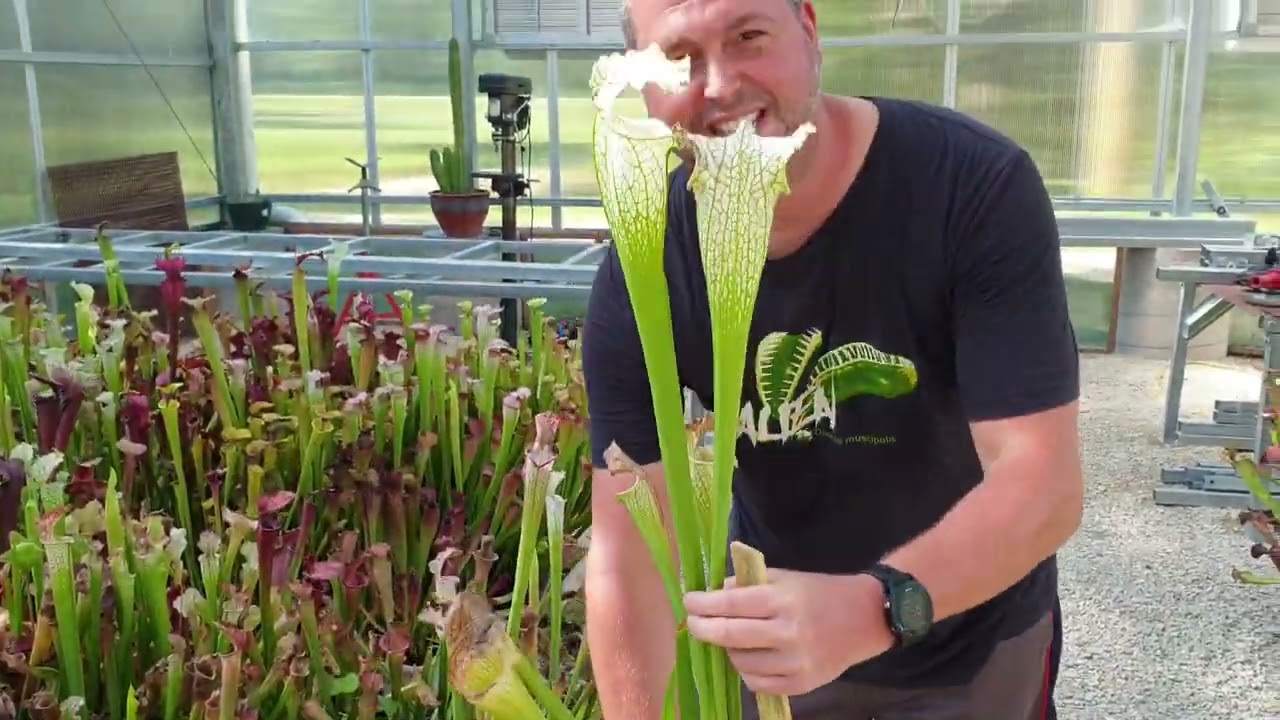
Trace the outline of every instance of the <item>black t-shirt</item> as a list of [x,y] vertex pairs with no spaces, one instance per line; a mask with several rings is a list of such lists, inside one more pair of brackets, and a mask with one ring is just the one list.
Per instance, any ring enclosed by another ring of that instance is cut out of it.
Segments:
[[[859,395],[837,405],[835,429],[805,442],[755,444],[740,437],[730,534],[761,550],[771,566],[830,573],[857,573],[932,526],[981,479],[982,472],[968,424],[973,421],[1021,415],[1065,404],[1079,396],[1078,349],[1068,311],[1056,220],[1046,189],[1031,157],[1011,140],[960,113],[915,102],[873,98],[880,111],[879,125],[862,169],[833,213],[799,251],[765,264],[749,341],[742,399],[760,407],[753,370],[756,344],[768,333],[822,331],[822,352],[856,341],[911,361],[918,377],[914,391],[894,397]],[[611,248],[596,276],[584,328],[584,359],[594,462],[603,468],[602,452],[613,442],[640,464],[661,460],[642,352],[619,260]],[[848,671],[847,678],[887,685],[916,686],[964,682],[980,665],[995,642],[1026,629],[1052,607],[1056,594],[1056,563],[1052,557],[1016,585],[978,608],[940,622],[922,644],[890,652]],[[711,408],[712,375],[711,326],[688,170],[683,166],[672,174],[665,262],[680,380]]]

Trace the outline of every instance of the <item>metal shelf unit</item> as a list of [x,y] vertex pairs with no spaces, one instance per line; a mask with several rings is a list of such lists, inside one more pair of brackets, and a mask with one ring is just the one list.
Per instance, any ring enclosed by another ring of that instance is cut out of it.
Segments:
[[[165,275],[154,267],[167,246],[175,246],[190,268],[183,274],[189,286],[215,290],[234,288],[233,270],[248,267],[254,281],[282,291],[290,288],[298,254],[331,250],[345,244],[350,254],[341,262],[341,291],[383,294],[400,290],[441,296],[570,299],[586,300],[607,244],[589,240],[544,240],[510,241],[483,239],[468,240],[407,236],[334,237],[323,235],[257,233],[141,231],[108,230],[126,285],[158,285]],[[35,281],[101,283],[105,273],[94,229],[38,227],[0,231],[0,266]],[[327,264],[317,259],[302,263],[309,289],[316,291],[327,288]],[[502,261],[502,253],[518,253],[526,262]]]
[[[1267,386],[1280,372],[1280,318],[1271,313],[1272,308],[1258,310],[1260,325],[1264,332],[1262,377],[1258,402],[1216,401],[1211,422],[1189,422],[1180,418],[1180,403],[1186,368],[1188,348],[1191,340],[1240,304],[1236,288],[1227,288],[1250,271],[1264,268],[1268,250],[1277,245],[1277,239],[1260,237],[1249,247],[1205,245],[1202,249],[1199,266],[1157,268],[1157,279],[1181,283],[1178,325],[1166,395],[1163,440],[1169,444],[1209,446],[1252,452],[1259,460],[1270,445],[1270,417],[1259,410],[1268,408]],[[1258,504],[1233,468],[1227,462],[1198,462],[1188,466],[1163,468],[1153,498],[1157,504],[1166,505],[1248,508]],[[1219,286],[1224,297],[1215,293],[1197,304],[1194,297],[1201,286]]]

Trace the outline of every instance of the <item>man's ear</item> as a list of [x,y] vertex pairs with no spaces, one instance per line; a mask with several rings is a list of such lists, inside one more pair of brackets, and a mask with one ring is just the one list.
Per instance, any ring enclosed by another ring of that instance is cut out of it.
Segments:
[[820,53],[818,38],[817,27],[816,9],[813,4],[812,0],[802,0],[798,10],[800,17],[802,27],[808,39]]

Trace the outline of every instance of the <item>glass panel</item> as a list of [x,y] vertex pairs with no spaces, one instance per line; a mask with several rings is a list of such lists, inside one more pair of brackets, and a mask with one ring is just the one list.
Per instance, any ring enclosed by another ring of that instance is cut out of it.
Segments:
[[216,194],[215,158],[208,72],[199,68],[151,67],[159,89],[142,67],[115,66],[40,65],[36,69],[47,164],[52,165],[169,151],[178,152],[184,191],[188,197]]
[[[355,234],[361,232],[360,224],[362,220],[361,209],[359,203],[289,203],[290,208],[298,218],[287,222],[293,232],[311,234],[328,234],[335,230],[340,230],[345,233]],[[345,226],[340,228],[305,227],[310,224],[339,224]]]
[[[1217,52],[1211,55],[1208,67],[1198,160],[1197,178],[1210,180],[1222,196],[1229,199],[1272,200],[1280,199],[1280,113],[1280,88],[1275,79],[1280,73],[1280,52]],[[1229,341],[1233,348],[1261,350],[1263,338],[1256,315],[1234,309],[1229,317],[1231,322]],[[1233,216],[1256,221],[1260,233],[1280,234],[1280,212],[1256,212],[1247,207],[1232,209]],[[1176,181],[1176,152],[1171,152],[1169,179],[1170,196]],[[1202,190],[1197,184],[1195,196],[1200,197]]]
[[1153,178],[1160,48],[1157,44],[1115,43],[1092,44],[972,46],[959,47],[957,108],[987,123],[1026,147],[1038,164],[1052,195],[1149,197]]
[[252,56],[254,131],[261,188],[264,193],[344,193],[359,181],[359,170],[345,161],[346,156],[362,163],[366,160],[362,74],[360,52],[293,52],[256,54]]
[[827,48],[823,50],[823,89],[837,94],[870,96],[875,95],[921,100],[934,103],[942,102],[945,47],[859,47],[854,48]]
[[208,54],[203,0],[167,0],[160,5],[165,9],[157,13],[157,0],[112,0],[110,4],[97,0],[59,0],[52,2],[46,1],[27,2],[31,26],[33,49],[46,51],[91,52],[133,55],[135,46],[143,56],[204,57]]
[[1114,289],[1114,278],[1116,251],[1111,248],[1064,248],[1061,252],[1068,297],[1069,311],[1080,347],[1090,349],[1105,349],[1108,343],[1111,326]]
[[[1219,192],[1226,198],[1280,199],[1280,86],[1276,79],[1280,74],[1280,52],[1215,52],[1211,56],[1207,75],[1197,176],[1212,181]],[[1271,232],[1280,232],[1280,217],[1266,217]]]
[[425,195],[436,188],[429,164],[429,149],[453,143],[452,111],[449,97],[447,53],[443,51],[378,51],[373,54],[375,66],[375,105],[381,191],[388,195]]
[[35,194],[34,160],[26,94],[24,66],[18,64],[0,63],[0,97],[5,98],[5,102],[0,102],[0,161],[4,168],[6,181],[0,184],[0,228],[37,222],[39,218]]
[[[588,53],[570,54],[562,53],[559,60],[560,76],[560,98],[559,103],[562,193],[565,197],[592,198],[598,199],[599,192],[596,180],[592,150],[592,140],[594,113],[589,86],[590,72],[596,56]],[[590,227],[606,227],[603,211],[598,208],[564,208],[565,226]],[[636,92],[628,92],[620,100],[618,105],[620,112],[640,117],[648,114]]]
[[210,226],[212,230],[217,228],[221,221],[219,208],[215,207],[199,207],[188,210],[188,223],[192,230]]
[[[1183,54],[1181,44],[1169,49],[1170,78],[1169,83],[1169,95],[1167,99],[1165,160],[1163,184],[1160,193],[1152,193],[1153,197],[1169,200],[1173,199],[1176,180],[1177,152],[1177,138],[1181,93],[1183,80],[1182,69]],[[1160,100],[1159,96],[1160,64],[1155,67],[1157,74],[1148,78],[1147,81],[1151,86],[1157,113]],[[1154,133],[1158,131],[1158,125],[1153,131],[1152,141],[1154,149],[1155,138]]]
[[371,10],[371,31],[374,39],[407,39],[448,40],[452,35],[452,17],[450,0],[370,0]]
[[961,0],[961,33],[1064,32],[1131,32],[1158,26],[1170,17],[1170,0]]
[[359,38],[359,4],[354,0],[246,0],[248,7],[248,29],[251,40],[354,40]]
[[0,49],[20,49],[21,45],[13,3],[0,2]]
[[897,34],[937,34],[945,32],[946,10],[947,0],[917,0],[910,2],[899,0],[841,0],[840,2],[816,3],[817,9],[816,15],[820,36],[828,38]]

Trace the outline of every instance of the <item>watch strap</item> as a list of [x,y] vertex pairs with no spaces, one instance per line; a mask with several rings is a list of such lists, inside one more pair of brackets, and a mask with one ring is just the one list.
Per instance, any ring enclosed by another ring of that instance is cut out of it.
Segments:
[[867,573],[878,579],[885,587],[886,593],[891,595],[892,590],[897,587],[907,583],[917,583],[916,579],[911,574],[883,563],[876,563],[867,570]]
[[907,587],[914,588],[918,591],[923,591],[923,587],[910,573],[883,563],[876,563],[865,572],[878,580],[884,588],[885,594],[884,608],[886,621],[895,639],[895,646],[912,645],[921,638],[907,628],[903,627],[896,612],[895,602],[898,598],[900,590]]

